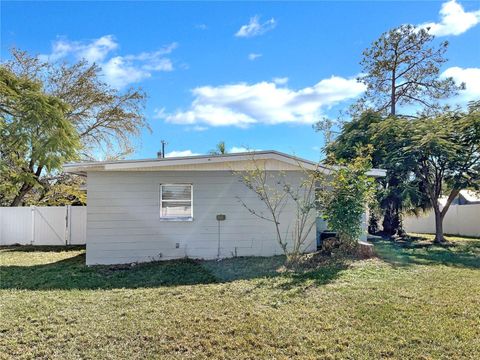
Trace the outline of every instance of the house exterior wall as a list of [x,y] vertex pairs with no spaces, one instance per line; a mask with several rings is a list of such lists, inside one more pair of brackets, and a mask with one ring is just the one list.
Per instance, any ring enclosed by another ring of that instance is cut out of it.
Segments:
[[[217,257],[218,246],[220,242],[220,257],[243,256],[268,256],[283,253],[277,242],[273,223],[254,216],[242,205],[238,198],[242,199],[248,206],[259,211],[265,210],[265,205],[231,171],[219,171],[95,172],[88,172],[87,243],[87,265],[98,264],[114,264],[172,259],[186,257],[212,259]],[[160,219],[160,209],[159,188],[163,184],[181,183],[193,183],[193,221],[165,221]],[[285,208],[280,219],[283,234],[293,227],[295,215],[295,206],[290,202]],[[316,250],[315,226],[306,239],[306,252]],[[302,171],[288,171],[288,183],[294,184],[302,180]],[[216,219],[216,214],[226,214],[226,220],[219,223]]]

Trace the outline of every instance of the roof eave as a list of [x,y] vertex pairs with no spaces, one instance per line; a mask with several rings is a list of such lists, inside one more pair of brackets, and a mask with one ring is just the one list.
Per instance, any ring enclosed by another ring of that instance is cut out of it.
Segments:
[[[85,175],[89,171],[133,171],[147,168],[160,170],[165,167],[172,166],[193,165],[211,163],[223,163],[254,160],[277,160],[288,164],[293,165],[305,170],[321,170],[327,174],[331,173],[331,167],[300,158],[290,155],[275,151],[259,151],[257,152],[250,152],[221,155],[207,155],[169,158],[155,159],[129,160],[96,162],[73,163],[64,165],[64,170],[69,173],[75,173]],[[385,177],[386,171],[381,169],[372,169],[367,174],[373,177]]]

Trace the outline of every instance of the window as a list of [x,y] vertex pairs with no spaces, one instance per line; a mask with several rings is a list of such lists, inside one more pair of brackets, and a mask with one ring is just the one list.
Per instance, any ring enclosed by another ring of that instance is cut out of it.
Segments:
[[160,218],[168,220],[193,220],[192,195],[192,184],[162,184],[160,187]]

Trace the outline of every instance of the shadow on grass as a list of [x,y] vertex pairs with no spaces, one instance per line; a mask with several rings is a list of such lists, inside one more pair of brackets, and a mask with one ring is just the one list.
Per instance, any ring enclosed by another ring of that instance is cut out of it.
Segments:
[[[50,263],[27,266],[19,265],[12,265],[0,266],[0,289],[21,289],[36,290],[59,289],[65,290],[78,289],[103,289],[166,287],[170,286],[221,283],[239,280],[260,279],[266,279],[276,277],[283,277],[280,288],[287,289],[307,283],[321,285],[332,282],[347,265],[338,264],[321,265],[315,268],[293,271],[285,271],[284,266],[285,260],[284,256],[262,257],[243,257],[227,259],[220,261],[201,261],[185,259],[138,264],[134,266],[98,266],[86,267],[85,262],[85,253]],[[31,252],[40,253],[38,247],[3,247],[0,255],[5,256],[15,251],[24,252],[26,257]],[[44,247],[43,252],[66,251],[48,247]]]
[[432,241],[426,238],[416,236],[400,241],[378,240],[373,241],[376,251],[379,256],[383,260],[396,266],[423,265],[441,265],[464,268],[480,269],[480,239],[471,238],[453,242],[446,245],[437,245],[432,243]]
[[74,251],[85,250],[85,245],[74,245],[60,246],[34,245],[36,246],[30,245],[11,245],[9,246],[0,246],[0,251],[5,253],[8,252],[29,252],[27,253],[36,252],[58,252],[56,253],[63,252]]
[[306,286],[319,286],[328,284],[336,280],[341,276],[341,272],[349,268],[347,261],[334,261],[328,262],[317,268],[309,270],[291,272],[287,276],[287,281],[281,284],[280,288],[287,290],[298,288],[302,288]]
[[140,264],[134,267],[126,266],[122,267],[100,266],[86,267],[85,262],[85,253],[51,263],[29,266],[18,266],[14,265],[0,266],[0,289],[28,289],[32,290],[49,289],[103,289],[126,288],[137,288],[161,286],[203,284],[211,283],[216,281],[215,277],[201,267],[197,262],[190,260],[167,261],[160,263],[152,263]]

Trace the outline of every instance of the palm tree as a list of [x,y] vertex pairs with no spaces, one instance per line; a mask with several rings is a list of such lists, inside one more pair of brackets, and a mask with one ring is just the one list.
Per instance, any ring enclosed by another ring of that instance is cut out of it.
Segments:
[[220,141],[216,146],[216,148],[215,149],[210,151],[209,154],[214,155],[220,155],[227,154],[226,146],[224,141]]

